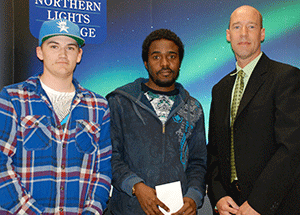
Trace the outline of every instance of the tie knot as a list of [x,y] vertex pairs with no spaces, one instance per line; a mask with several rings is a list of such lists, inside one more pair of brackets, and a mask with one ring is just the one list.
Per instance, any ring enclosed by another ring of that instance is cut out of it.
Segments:
[[237,75],[238,77],[243,78],[245,77],[245,72],[242,70],[240,70]]

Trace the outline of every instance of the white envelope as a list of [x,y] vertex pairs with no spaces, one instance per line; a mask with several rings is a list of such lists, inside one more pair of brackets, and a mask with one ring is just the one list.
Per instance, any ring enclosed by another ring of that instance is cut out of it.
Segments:
[[184,203],[183,202],[183,197],[181,187],[181,182],[179,181],[175,182],[169,183],[166,184],[160,185],[155,186],[156,192],[158,199],[164,203],[170,210],[170,212],[166,212],[165,210],[160,207],[159,208],[162,212],[163,214],[168,215],[169,215],[176,212],[180,209],[181,209]]

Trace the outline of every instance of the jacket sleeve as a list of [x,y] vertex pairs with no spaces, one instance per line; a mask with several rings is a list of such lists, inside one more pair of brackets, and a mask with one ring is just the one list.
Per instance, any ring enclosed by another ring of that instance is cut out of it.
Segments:
[[88,197],[85,203],[85,208],[84,206],[83,214],[100,214],[96,212],[100,212],[101,215],[106,207],[106,203],[108,199],[111,186],[111,157],[112,151],[110,133],[110,112],[108,106],[103,115],[102,120],[99,143],[99,148],[98,148],[94,171],[93,174],[88,193]]
[[205,177],[207,165],[206,137],[205,136],[204,116],[203,111],[201,105],[197,102],[199,105],[200,117],[196,123],[191,135],[189,139],[188,138],[189,154],[188,163],[186,171],[188,182],[188,190],[184,197],[189,197],[194,200],[198,208],[202,206],[204,198],[206,192]]
[[276,88],[276,96],[274,99],[275,112],[274,133],[276,139],[276,143],[271,143],[278,145],[277,151],[269,161],[256,181],[253,189],[248,199],[249,204],[255,209],[262,214],[274,214],[283,199],[286,196],[296,180],[299,180],[300,164],[300,116],[299,112],[300,102],[300,70],[294,67],[287,72],[280,72],[280,76],[276,80],[274,84]]
[[0,94],[0,161],[0,205],[1,209],[9,212],[13,214],[40,214],[45,210],[42,206],[37,203],[35,199],[33,199],[31,195],[22,185],[18,175],[14,170],[12,163],[12,158],[16,151],[17,138],[18,120],[15,109],[6,90],[4,88]]
[[213,88],[212,95],[212,99],[210,111],[209,126],[209,131],[207,149],[208,156],[207,157],[208,161],[207,162],[208,167],[207,170],[206,180],[208,187],[208,196],[210,200],[210,202],[213,208],[214,208],[216,204],[222,197],[227,196],[227,193],[224,188],[221,182],[221,177],[219,168],[219,164],[217,148],[217,143],[222,140],[218,140],[218,137],[216,129],[215,111],[215,107],[214,100],[215,98],[214,94],[214,90]]
[[143,182],[143,180],[134,173],[128,166],[124,161],[124,155],[123,153],[124,149],[123,140],[124,142],[122,124],[122,119],[123,111],[120,99],[121,98],[117,95],[109,97],[108,99],[111,111],[111,128],[112,150],[112,185],[117,189],[122,191],[126,193],[130,196],[132,196],[132,188],[135,184],[139,182]]

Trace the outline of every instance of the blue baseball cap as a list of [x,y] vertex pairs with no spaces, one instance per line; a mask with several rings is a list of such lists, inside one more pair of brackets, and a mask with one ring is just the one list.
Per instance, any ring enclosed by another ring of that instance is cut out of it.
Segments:
[[78,26],[74,23],[68,20],[64,19],[58,19],[54,20],[46,21],[42,24],[39,35],[39,46],[41,46],[44,41],[52,37],[57,36],[67,36],[72,38],[77,41],[77,42],[80,48],[84,45],[85,41],[80,35],[80,30]]

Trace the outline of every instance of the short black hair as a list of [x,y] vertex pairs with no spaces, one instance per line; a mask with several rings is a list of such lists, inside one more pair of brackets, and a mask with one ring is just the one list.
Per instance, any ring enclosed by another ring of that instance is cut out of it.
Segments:
[[159,29],[150,33],[146,38],[143,43],[142,48],[142,56],[143,62],[148,62],[148,60],[149,48],[152,42],[157,40],[164,39],[172,41],[178,46],[179,50],[179,58],[180,64],[182,60],[184,55],[184,46],[181,40],[175,33],[170,30],[166,29]]

